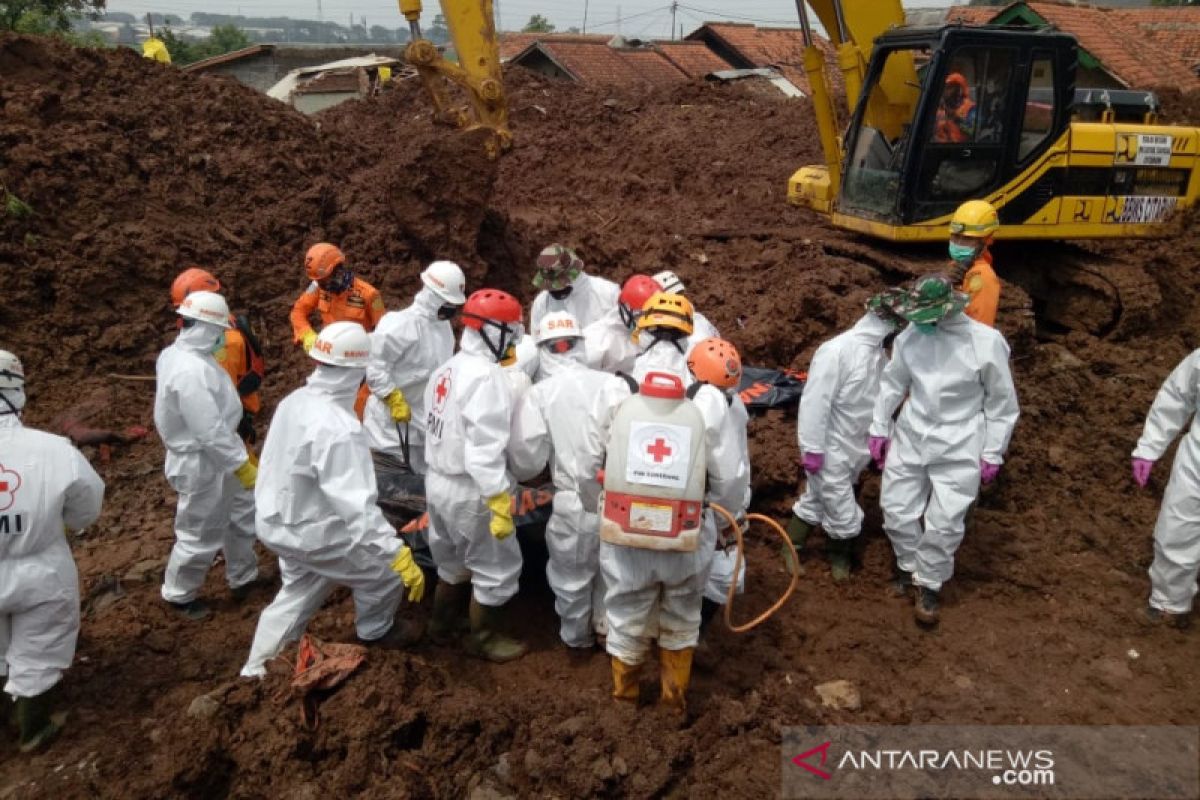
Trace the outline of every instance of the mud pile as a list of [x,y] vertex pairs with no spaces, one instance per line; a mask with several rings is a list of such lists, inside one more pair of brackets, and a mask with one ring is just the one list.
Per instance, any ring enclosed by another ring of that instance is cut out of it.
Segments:
[[[1003,477],[982,499],[936,634],[916,630],[908,605],[885,597],[891,552],[879,529],[876,476],[863,489],[868,515],[856,582],[835,589],[819,556],[808,558],[799,594],[785,613],[744,637],[716,627],[698,655],[687,720],[612,705],[606,658],[571,659],[562,651],[537,552],[530,552],[514,619],[532,655],[502,668],[467,660],[456,650],[426,646],[410,653],[376,653],[344,687],[322,699],[320,727],[307,730],[280,674],[259,685],[235,681],[269,587],[240,607],[228,599],[217,569],[204,590],[218,614],[204,626],[181,625],[157,600],[157,575],[169,551],[174,497],[161,477],[161,450],[153,437],[98,465],[110,487],[104,517],[74,544],[86,596],[78,662],[63,683],[73,725],[46,755],[17,760],[10,740],[0,740],[0,782],[12,796],[379,796],[770,795],[778,792],[781,727],[817,723],[1198,723],[1200,703],[1192,685],[1195,641],[1173,631],[1138,628],[1157,494],[1132,489],[1126,459],[1157,384],[1196,341],[1194,270],[1200,242],[1189,225],[1171,241],[1117,246],[1009,246],[996,252],[1002,274],[1096,259],[1132,264],[1150,276],[1139,319],[1100,336],[1031,325],[1037,305],[1019,283],[1006,284],[1002,326],[1011,336],[1023,415]],[[804,368],[818,343],[853,323],[871,292],[945,263],[937,250],[883,248],[833,230],[784,202],[786,178],[795,167],[820,160],[808,106],[733,86],[692,85],[670,90],[610,91],[572,87],[510,72],[514,150],[495,165],[481,158],[477,142],[435,127],[415,85],[309,119],[230,81],[190,76],[123,53],[77,51],[27,38],[0,39],[0,180],[35,213],[0,217],[0,345],[21,351],[32,374],[28,422],[40,426],[86,397],[98,423],[149,424],[153,384],[108,377],[110,373],[146,375],[173,328],[165,291],[176,269],[193,262],[210,266],[228,287],[234,308],[250,310],[269,344],[268,406],[298,384],[306,364],[289,342],[286,310],[301,288],[300,255],[316,239],[337,240],[393,309],[406,303],[421,263],[435,256],[459,258],[475,285],[490,282],[529,300],[532,257],[549,240],[575,244],[595,272],[620,280],[633,271],[676,270],[701,308],[753,363]],[[751,423],[757,505],[782,517],[796,490],[794,420],[774,413]],[[773,544],[762,538],[750,547],[750,591],[736,613],[740,620],[770,602],[786,584]],[[314,620],[311,633],[337,641],[353,638],[353,604],[343,591]],[[824,707],[813,687],[839,678],[854,682],[861,700],[845,708]],[[264,575],[278,573],[264,553]]]

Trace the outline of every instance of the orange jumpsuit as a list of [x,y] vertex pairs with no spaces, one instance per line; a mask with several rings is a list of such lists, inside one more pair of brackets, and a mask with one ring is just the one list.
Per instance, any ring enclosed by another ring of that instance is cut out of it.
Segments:
[[986,249],[965,274],[961,290],[971,298],[964,312],[968,317],[994,328],[1000,293],[1000,282],[991,265]]
[[[338,321],[358,322],[370,333],[374,329],[386,311],[380,293],[367,282],[355,277],[350,288],[342,293],[335,295],[321,289],[314,281],[294,304],[290,316],[295,343],[300,343],[307,332],[313,329],[310,320],[315,310],[320,313],[322,327]],[[370,393],[365,381],[359,391],[355,406],[356,415],[361,420]]]
[[[224,340],[220,348],[214,352],[214,357],[230,376],[236,388],[251,370],[246,354],[246,341],[242,332],[235,328],[225,331]],[[252,414],[257,414],[261,409],[261,396],[258,390],[240,397],[244,409]]]
[[314,312],[319,312],[322,327],[338,321],[358,322],[366,331],[371,332],[385,312],[383,301],[379,292],[367,282],[355,277],[350,288],[341,294],[335,295],[320,289],[314,281],[293,305],[290,316],[295,343],[300,343],[307,332],[313,329],[311,318]]

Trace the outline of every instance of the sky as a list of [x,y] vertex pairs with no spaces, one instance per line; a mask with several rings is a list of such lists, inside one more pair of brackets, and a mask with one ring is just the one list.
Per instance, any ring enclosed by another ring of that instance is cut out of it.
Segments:
[[[520,30],[534,13],[544,15],[560,30],[585,26],[585,8],[587,32],[622,34],[635,38],[671,38],[671,0],[493,0],[497,7],[502,30]],[[202,0],[109,0],[109,10],[142,14],[149,12],[174,13],[186,18],[193,10],[261,17],[277,16],[316,19],[319,1],[324,19],[346,24],[352,13],[356,24],[365,16],[368,24],[394,28],[405,26],[396,0]],[[728,20],[767,25],[797,27],[798,19],[794,0],[738,0],[734,2],[710,0],[679,0],[675,15],[676,35],[681,25],[686,34],[708,20]],[[424,0],[423,24],[428,25],[440,10],[438,0]],[[905,0],[905,6],[949,6],[952,0]]]

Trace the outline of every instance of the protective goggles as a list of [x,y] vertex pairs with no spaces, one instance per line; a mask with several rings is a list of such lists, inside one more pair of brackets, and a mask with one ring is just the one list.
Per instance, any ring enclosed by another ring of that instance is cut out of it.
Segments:
[[583,271],[578,268],[565,268],[567,269],[548,270],[540,269],[536,272],[532,282],[534,287],[551,291],[560,291],[572,285]]

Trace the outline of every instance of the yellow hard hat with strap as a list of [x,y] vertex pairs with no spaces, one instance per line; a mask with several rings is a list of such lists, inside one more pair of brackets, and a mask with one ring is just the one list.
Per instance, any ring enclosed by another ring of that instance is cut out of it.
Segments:
[[997,211],[989,202],[982,200],[973,200],[962,204],[955,212],[950,223],[950,233],[975,238],[989,238],[999,229],[999,220]]

